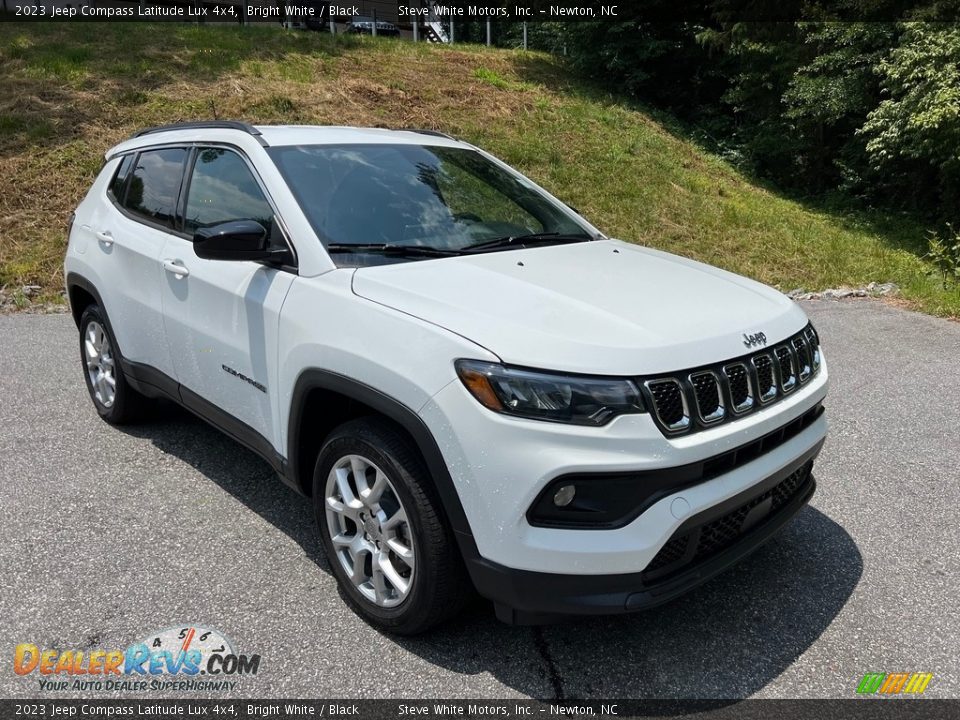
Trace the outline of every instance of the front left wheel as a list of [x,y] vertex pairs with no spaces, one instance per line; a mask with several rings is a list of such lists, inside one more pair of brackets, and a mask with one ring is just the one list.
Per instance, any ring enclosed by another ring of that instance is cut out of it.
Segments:
[[365,418],[346,423],[331,434],[321,450],[315,470],[313,492],[316,517],[326,555],[346,602],[367,621],[387,631],[404,635],[419,634],[457,613],[469,595],[471,587],[451,530],[447,524],[424,464],[409,439],[388,422],[375,418]]

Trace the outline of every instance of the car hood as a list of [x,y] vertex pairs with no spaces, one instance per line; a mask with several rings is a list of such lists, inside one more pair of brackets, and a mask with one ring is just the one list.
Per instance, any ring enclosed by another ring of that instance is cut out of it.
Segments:
[[436,324],[481,345],[509,364],[582,373],[626,375],[655,374],[700,366],[747,354],[743,334],[763,333],[771,344],[801,329],[807,321],[804,312],[784,295],[755,281],[687,259],[613,239],[404,263],[357,269],[352,280],[356,295]]

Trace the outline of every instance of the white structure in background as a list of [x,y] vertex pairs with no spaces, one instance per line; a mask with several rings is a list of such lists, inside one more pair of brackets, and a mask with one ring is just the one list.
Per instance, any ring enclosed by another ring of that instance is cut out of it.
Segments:
[[453,32],[452,20],[449,20],[450,24],[450,32],[448,33],[443,21],[441,21],[436,11],[436,2],[430,0],[426,26],[426,37],[428,42],[435,43],[451,43],[453,40]]

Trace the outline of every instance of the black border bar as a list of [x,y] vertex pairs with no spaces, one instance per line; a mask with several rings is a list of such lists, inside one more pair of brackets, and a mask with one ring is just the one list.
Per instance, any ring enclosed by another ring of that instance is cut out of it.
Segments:
[[359,700],[242,699],[112,700],[62,700],[50,699],[0,700],[0,713],[5,720],[21,718],[211,718],[293,720],[308,718],[468,718],[546,718],[568,717],[633,718],[637,717],[676,718],[691,716],[712,720],[748,720],[774,718],[805,720],[882,720],[954,718],[960,714],[960,699],[924,699],[920,696],[855,696],[856,679],[850,678],[851,699],[809,700],[653,700],[623,699],[586,700],[434,699]]
[[[496,22],[528,22],[669,23],[680,22],[708,26],[718,26],[744,22],[784,22],[807,21],[868,22],[925,21],[960,22],[960,0],[727,0],[722,3],[692,0],[452,0],[442,3],[442,14],[432,18],[440,21],[471,22],[490,20]],[[277,24],[283,20],[327,20],[327,0],[295,0],[280,3],[255,0],[145,0],[141,2],[105,0],[4,0],[0,15],[0,21],[121,21],[225,22]],[[426,3],[419,0],[397,0],[397,18],[406,27],[416,16],[409,9],[422,10]],[[281,15],[247,12],[250,6],[285,8]],[[312,7],[310,18],[287,15],[287,7]],[[83,13],[82,6],[118,9],[115,14]],[[362,4],[339,0],[334,4],[341,10],[358,5],[357,16],[365,13]],[[233,7],[237,12],[214,17],[213,7],[223,9]],[[46,6],[45,13],[24,13],[23,8]],[[68,4],[77,12],[65,16],[62,11]],[[168,8],[170,13],[148,12],[153,8]],[[336,17],[340,23],[350,17],[341,12]],[[61,8],[61,12],[52,12],[53,5]]]

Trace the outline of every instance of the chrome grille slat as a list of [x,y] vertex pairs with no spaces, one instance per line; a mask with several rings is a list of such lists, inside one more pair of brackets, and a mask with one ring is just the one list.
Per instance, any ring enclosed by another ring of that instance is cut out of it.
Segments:
[[819,371],[821,363],[818,337],[811,324],[802,331],[769,347],[729,361],[721,365],[670,374],[644,380],[643,386],[656,423],[665,434],[671,436],[691,433],[730,421],[754,412],[792,393],[795,389],[808,383]]
[[676,378],[665,378],[646,382],[646,386],[654,400],[654,409],[661,424],[666,430],[672,433],[682,432],[690,427],[691,423],[689,404],[682,385]]
[[795,364],[793,353],[788,345],[779,345],[773,349],[779,379],[780,390],[785,394],[792,392],[795,388],[797,383]]
[[803,334],[811,351],[812,372],[815,374],[819,371],[821,361],[820,360],[819,339],[812,325],[808,325]]
[[774,400],[777,395],[777,384],[776,375],[774,371],[774,361],[772,356],[766,352],[761,352],[750,358],[757,376],[758,388],[758,398],[761,404],[766,404]]
[[745,363],[739,362],[726,365],[723,369],[723,373],[726,379],[731,399],[731,408],[734,413],[740,414],[748,411],[754,406],[754,389],[750,373]]
[[724,401],[718,376],[710,370],[697,373],[693,373],[688,377],[693,388],[694,398],[700,421],[706,424],[713,424],[722,420],[726,414]]
[[799,360],[799,373],[798,377],[800,384],[804,384],[810,377],[812,373],[812,368],[808,344],[802,334],[793,338],[792,343],[793,348]]

